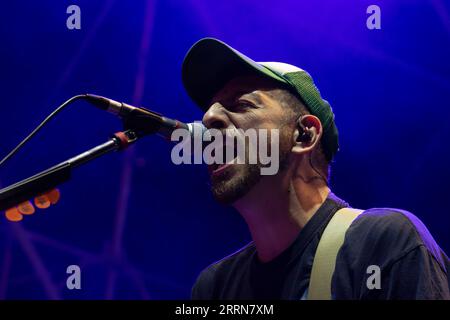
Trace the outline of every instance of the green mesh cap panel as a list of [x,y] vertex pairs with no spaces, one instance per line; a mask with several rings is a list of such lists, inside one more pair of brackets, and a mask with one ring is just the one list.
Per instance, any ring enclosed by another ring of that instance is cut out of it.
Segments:
[[330,104],[322,98],[310,75],[305,71],[297,67],[288,64],[276,62],[256,62],[223,42],[213,38],[204,38],[195,43],[189,50],[183,62],[182,71],[183,84],[188,94],[197,105],[204,111],[208,109],[213,97],[226,83],[234,78],[251,72],[275,80],[281,84],[290,87],[302,100],[310,113],[318,117],[322,124],[323,134],[321,141],[326,158],[330,162],[338,150],[338,132],[335,124],[334,117]]
[[310,75],[304,71],[293,72],[285,73],[283,76],[291,85],[299,95],[311,113],[319,118],[322,124],[323,129],[322,144],[326,158],[330,161],[337,152],[339,148],[338,135],[338,131],[334,119],[334,114],[330,105],[327,101],[322,98],[318,89],[315,85]]

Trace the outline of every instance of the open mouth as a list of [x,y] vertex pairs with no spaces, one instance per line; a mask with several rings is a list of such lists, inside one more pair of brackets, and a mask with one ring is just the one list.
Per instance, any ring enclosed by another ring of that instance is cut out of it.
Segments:
[[228,168],[235,164],[237,159],[237,151],[235,146],[225,144],[223,147],[222,152],[221,163],[214,163],[210,165],[209,166],[209,170],[212,175],[217,175],[223,172]]

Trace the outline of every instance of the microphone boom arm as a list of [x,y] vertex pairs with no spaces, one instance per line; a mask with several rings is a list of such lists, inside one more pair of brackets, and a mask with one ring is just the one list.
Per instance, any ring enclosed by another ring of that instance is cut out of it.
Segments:
[[124,131],[118,132],[106,142],[54,166],[37,174],[4,188],[0,190],[0,211],[6,210],[28,200],[33,197],[46,192],[56,187],[63,182],[70,180],[72,169],[77,167],[112,151],[125,149],[143,135],[139,135],[132,129]]

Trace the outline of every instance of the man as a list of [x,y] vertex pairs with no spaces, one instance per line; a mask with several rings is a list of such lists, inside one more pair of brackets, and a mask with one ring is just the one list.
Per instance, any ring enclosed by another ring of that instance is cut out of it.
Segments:
[[[349,205],[331,192],[328,183],[330,162],[338,150],[338,133],[330,104],[322,99],[309,74],[299,68],[281,63],[257,63],[220,41],[210,38],[199,40],[190,50],[183,63],[183,83],[190,97],[205,113],[203,119],[205,127],[219,129],[279,129],[279,158],[280,168],[277,174],[264,176],[260,174],[261,164],[238,164],[210,165],[209,169],[213,194],[219,202],[232,205],[238,210],[248,225],[253,241],[237,252],[207,267],[199,276],[192,290],[192,299],[306,299],[315,255],[322,234],[335,212]],[[345,234],[345,239],[337,255],[331,286],[331,294],[334,299],[450,299],[447,273],[448,259],[435,242],[423,224],[412,214],[403,210],[382,208],[366,210],[353,221]],[[380,285],[373,287],[367,285],[371,273],[367,272],[369,266],[377,266],[380,270]]]

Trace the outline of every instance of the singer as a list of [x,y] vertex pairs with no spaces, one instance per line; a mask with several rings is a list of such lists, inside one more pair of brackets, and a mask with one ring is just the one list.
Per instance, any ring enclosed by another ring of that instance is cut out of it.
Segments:
[[[223,130],[236,128],[243,129],[279,129],[279,171],[274,175],[260,175],[260,163],[209,165],[212,192],[218,202],[231,205],[238,210],[248,225],[253,241],[238,251],[209,266],[202,271],[192,289],[192,299],[450,299],[448,276],[449,260],[420,220],[409,212],[400,209],[374,208],[361,211],[349,209],[350,205],[333,194],[329,187],[330,165],[338,149],[338,133],[333,112],[328,102],[322,98],[310,75],[302,69],[284,63],[270,62],[257,63],[221,41],[207,37],[194,44],[185,57],[182,69],[183,83],[190,97],[204,112],[203,122],[206,127]],[[340,244],[330,239],[339,239],[343,238]]]

